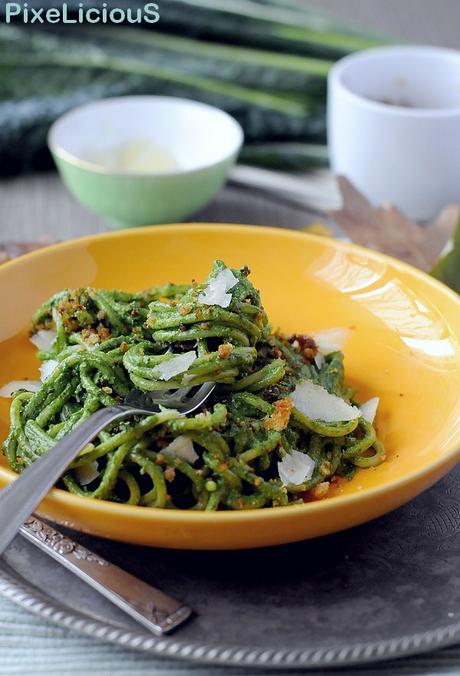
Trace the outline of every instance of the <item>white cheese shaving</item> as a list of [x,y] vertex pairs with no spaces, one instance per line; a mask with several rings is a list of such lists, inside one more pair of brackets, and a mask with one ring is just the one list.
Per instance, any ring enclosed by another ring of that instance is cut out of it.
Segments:
[[333,352],[342,350],[346,342],[352,333],[350,329],[340,328],[332,328],[316,332],[311,334],[311,336],[314,340],[320,353],[325,356]]
[[12,381],[6,384],[0,388],[0,397],[9,398],[16,392],[20,390],[24,390],[30,392],[37,392],[40,388],[42,384],[40,381],[30,380],[18,380],[16,381]]
[[192,440],[185,436],[182,435],[177,437],[166,447],[161,452],[162,454],[173,458],[177,457],[194,465],[199,456],[195,451]]
[[198,295],[198,302],[205,305],[218,305],[224,308],[229,307],[233,296],[227,292],[231,289],[238,283],[238,280],[230,269],[226,268],[217,274],[215,278],[211,279],[203,292]]
[[298,411],[310,419],[331,422],[349,421],[360,417],[361,413],[360,409],[349,404],[341,398],[335,395],[330,393],[320,385],[315,384],[310,381],[304,380],[298,384],[290,396],[294,406]]
[[57,335],[56,331],[52,330],[40,330],[30,337],[30,341],[36,346],[38,350],[43,351],[47,351],[51,350]]
[[51,359],[44,362],[40,367],[40,378],[42,382],[44,382],[49,379],[49,378],[58,366],[60,362]]
[[375,397],[360,405],[360,409],[362,417],[368,422],[372,424],[374,421],[379,404],[381,398]]
[[300,485],[311,478],[315,467],[315,462],[309,455],[293,449],[290,453],[285,455],[280,463],[278,461],[278,471],[281,481],[284,486],[293,485]]
[[325,363],[325,357],[319,352],[317,352],[314,358],[315,363],[319,371],[320,370],[322,369]]
[[197,355],[195,351],[190,351],[176,356],[171,359],[156,366],[153,370],[153,375],[157,377],[161,380],[167,381],[180,374],[186,372],[197,358]]
[[86,486],[99,477],[100,474],[97,461],[96,461],[83,465],[75,469],[75,475],[78,482],[81,486]]

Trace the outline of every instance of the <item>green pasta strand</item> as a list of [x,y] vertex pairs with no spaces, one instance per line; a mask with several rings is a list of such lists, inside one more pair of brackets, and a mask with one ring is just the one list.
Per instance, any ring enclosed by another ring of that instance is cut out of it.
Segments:
[[[315,362],[316,344],[307,336],[286,337],[272,332],[258,292],[248,279],[248,268],[230,269],[218,260],[203,283],[183,284],[168,283],[138,293],[90,288],[64,290],[46,301],[33,316],[32,332],[49,332],[51,346],[36,355],[52,369],[37,392],[18,391],[13,398],[10,411],[10,429],[2,450],[13,471],[21,472],[98,409],[120,403],[134,387],[146,393],[192,387],[211,380],[219,385],[202,410],[186,417],[174,410],[162,409],[149,416],[135,416],[117,423],[100,433],[79,455],[60,480],[59,486],[80,497],[113,501],[146,508],[201,510],[205,511],[255,509],[288,505],[315,497],[315,490],[323,490],[334,476],[351,476],[355,470],[373,468],[385,460],[385,450],[372,424],[360,417],[332,422],[309,418],[292,406],[290,396],[298,384],[307,380],[354,405],[352,390],[345,384],[342,352],[335,352]],[[303,454],[310,469],[289,484],[280,470],[294,453]]]

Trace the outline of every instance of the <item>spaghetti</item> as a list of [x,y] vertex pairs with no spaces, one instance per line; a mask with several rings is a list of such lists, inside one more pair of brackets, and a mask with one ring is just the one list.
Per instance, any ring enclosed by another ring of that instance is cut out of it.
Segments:
[[[169,284],[136,294],[87,288],[60,292],[47,301],[34,315],[32,333],[52,336],[51,344],[37,353],[47,374],[37,392],[19,390],[14,394],[10,414],[10,431],[3,447],[7,462],[19,473],[67,433],[101,407],[119,404],[134,386],[146,392],[196,386],[208,380],[220,383],[209,406],[200,413],[186,417],[165,408],[154,414],[122,420],[101,433],[70,466],[59,485],[76,495],[149,507],[204,510],[258,508],[285,505],[326,495],[331,481],[339,477],[351,477],[357,469],[379,465],[386,456],[372,423],[364,418],[344,380],[343,355],[338,350],[321,356],[314,340],[307,336],[286,337],[271,330],[257,290],[249,281],[247,268],[231,270],[218,260],[204,284],[179,285]],[[321,416],[308,414],[316,399]]]

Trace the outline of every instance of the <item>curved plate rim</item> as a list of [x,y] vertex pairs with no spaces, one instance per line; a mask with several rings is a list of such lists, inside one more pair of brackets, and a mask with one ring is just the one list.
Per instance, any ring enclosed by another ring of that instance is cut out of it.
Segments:
[[[57,243],[28,253],[4,264],[0,272],[0,284],[3,271],[22,265],[25,261],[46,256],[57,251],[109,238],[122,239],[126,237],[161,231],[171,232],[184,230],[201,231],[221,230],[243,232],[256,232],[275,237],[281,233],[286,237],[297,239],[317,241],[320,236],[309,233],[274,227],[226,223],[191,223],[145,226],[90,235]],[[413,266],[390,256],[356,244],[331,239],[327,242],[336,249],[360,253],[369,258],[386,262],[398,270],[411,274],[443,294],[460,307],[460,298],[454,291],[441,282]],[[202,512],[189,512],[182,510],[162,510],[153,508],[140,515],[144,518],[160,518],[167,521],[176,521],[178,514],[185,522],[211,520],[215,521],[240,523],[245,520],[250,521],[254,518],[254,513],[250,511],[208,513]],[[426,467],[413,472],[411,475],[394,480],[387,484],[369,489],[366,493],[366,497],[376,498],[390,490],[397,490],[420,479],[432,475],[437,469],[460,459],[460,446],[454,445],[449,452],[438,458]],[[351,495],[337,496],[334,500],[314,502],[302,505],[279,507],[274,510],[265,510],[264,519],[271,520],[282,519],[289,509],[291,514],[293,509],[305,512],[325,511],[339,508],[344,505],[361,502],[363,494],[356,493]],[[51,500],[55,505],[64,504],[77,507],[87,504],[87,500],[55,488],[51,491],[44,504]],[[0,480],[7,485],[17,476],[8,468],[0,464]],[[93,510],[112,513],[114,503],[99,501],[92,505]],[[116,504],[116,508],[127,515],[139,512],[137,506]]]
[[[59,626],[76,631],[84,635],[159,657],[204,664],[267,668],[328,668],[365,664],[407,656],[454,644],[460,641],[460,623],[451,623],[422,633],[371,642],[357,643],[344,646],[303,647],[282,649],[260,648],[254,649],[247,646],[235,646],[186,642],[174,637],[159,638],[142,631],[137,631],[101,621],[56,601],[31,585],[11,569],[0,563],[0,595],[38,616]],[[386,261],[400,270],[409,271],[458,303],[458,298],[447,287],[411,266],[392,258],[355,245],[345,245],[335,241],[334,245],[340,249],[351,249],[370,257]],[[107,234],[101,234],[55,245],[5,265],[3,269],[20,264],[26,258],[48,254],[51,249],[68,247],[76,242],[92,241],[104,238]],[[247,230],[249,226],[217,224],[165,225],[168,229],[211,227],[230,230]],[[290,236],[315,239],[314,235],[303,234],[288,231]],[[279,229],[257,226],[258,230],[273,234]],[[126,236],[126,230],[108,234],[113,238]],[[137,230],[145,232],[144,228],[129,230],[132,234]],[[156,230],[163,226],[154,226]]]
[[140,629],[138,631],[97,619],[56,601],[29,583],[6,564],[0,561],[0,595],[33,614],[62,628],[74,631],[86,636],[157,657],[198,664],[261,668],[306,669],[331,668],[369,664],[416,655],[452,645],[460,641],[460,621],[420,633],[379,641],[355,643],[350,645],[277,649],[271,648],[202,643],[185,641],[171,637],[157,637]]

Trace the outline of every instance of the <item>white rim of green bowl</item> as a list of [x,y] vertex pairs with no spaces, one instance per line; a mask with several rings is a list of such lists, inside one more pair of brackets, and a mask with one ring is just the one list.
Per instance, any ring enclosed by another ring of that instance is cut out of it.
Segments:
[[[71,109],[56,119],[49,129],[47,136],[47,145],[52,155],[74,166],[94,173],[112,176],[120,176],[145,178],[182,176],[213,167],[239,153],[244,142],[244,132],[238,121],[224,110],[196,100],[179,97],[148,95],[134,95],[118,97],[108,97],[89,102]],[[159,172],[143,172],[107,167],[101,164],[83,159],[64,149],[55,141],[58,126],[77,113],[89,108],[109,103],[130,100],[150,99],[154,101],[163,101],[178,102],[203,108],[226,119],[233,127],[237,134],[237,142],[233,150],[224,154],[212,162],[198,165],[189,169],[175,169]]]

